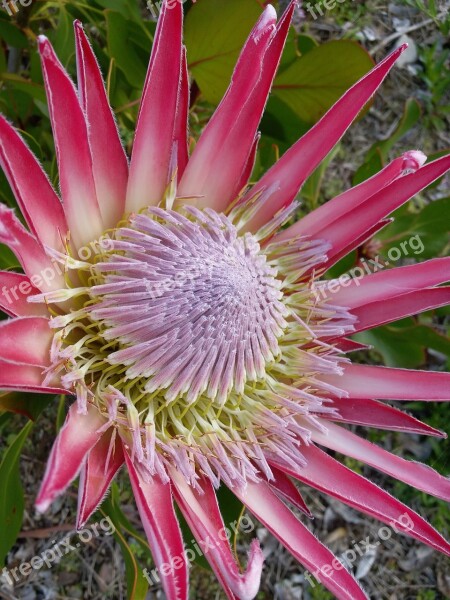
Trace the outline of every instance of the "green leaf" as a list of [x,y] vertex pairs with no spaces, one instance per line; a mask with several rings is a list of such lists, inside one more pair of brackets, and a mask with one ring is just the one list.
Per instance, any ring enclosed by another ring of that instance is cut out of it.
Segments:
[[243,505],[228,487],[221,485],[216,494],[220,510],[224,521],[225,527],[233,529],[237,526],[240,517],[242,513]]
[[73,26],[73,18],[63,6],[60,9],[58,20],[58,25],[54,34],[53,41],[53,45],[57,55],[62,64],[67,68],[71,59],[74,59],[75,55],[75,40]]
[[339,143],[325,158],[308,178],[302,188],[300,196],[304,203],[308,213],[313,211],[318,207],[323,180],[330,163],[336,156],[340,149]]
[[28,423],[16,437],[4,454],[0,467],[0,521],[2,524],[2,534],[0,537],[0,564],[4,564],[5,559],[8,553],[15,542],[22,525],[24,506],[23,488],[20,480],[19,465],[20,454],[24,443],[30,432],[33,423]]
[[345,256],[328,270],[326,273],[326,278],[329,279],[337,278],[346,273],[351,269],[357,265],[358,259],[358,255],[357,251],[353,251]]
[[401,250],[403,256],[423,260],[446,254],[449,242],[448,231],[448,224],[450,220],[450,197],[434,201],[424,207],[420,212],[414,213],[410,211],[410,206],[404,208],[395,215],[395,221],[388,227],[377,234],[377,238],[383,243],[382,254],[386,257],[392,247]]
[[358,185],[364,181],[368,179],[377,173],[383,168],[384,164],[383,156],[377,148],[374,153],[358,168],[354,175],[352,179],[352,185],[354,186]]
[[439,333],[433,328],[423,324],[417,324],[414,319],[410,318],[395,323],[355,335],[355,339],[363,343],[371,345],[382,357],[385,364],[390,367],[409,368],[415,368],[423,366],[426,362],[426,349],[431,348],[447,356],[450,354],[450,339],[446,336]]
[[46,96],[45,91],[43,86],[16,74],[4,72],[0,74],[0,81],[10,84],[12,89],[21,91],[25,93],[32,98],[41,102],[46,103]]
[[147,544],[137,533],[126,518],[119,505],[119,498],[117,485],[113,483],[111,489],[111,494],[101,505],[100,512],[108,517],[113,524],[115,530],[113,535],[121,547],[126,569],[127,595],[127,600],[145,600],[148,591],[149,585],[130,545],[128,539],[129,534],[141,544],[147,553],[149,549]]
[[415,368],[423,364],[425,360],[425,351],[421,346],[414,344],[401,332],[396,328],[391,326],[386,326],[354,335],[354,339],[365,344],[371,345],[381,356],[384,364],[391,367],[410,368]]
[[318,45],[317,41],[312,37],[308,35],[301,34],[297,36],[297,45],[300,55],[304,55],[317,47]]
[[[0,244],[0,270],[8,270],[13,267],[17,267],[18,263],[17,259],[12,251],[7,246]],[[3,198],[3,193],[2,196]]]
[[0,72],[3,72],[7,70],[6,51],[7,50],[0,47]]
[[106,9],[110,9],[119,13],[126,19],[133,19],[137,21],[141,20],[141,17],[137,2],[130,0],[124,2],[124,0],[96,0],[97,4]]
[[36,421],[41,412],[47,407],[54,398],[53,396],[33,394],[13,393],[0,393],[0,411],[10,412],[24,415],[33,421]]
[[305,122],[314,123],[333,105],[342,94],[373,67],[373,61],[365,50],[357,43],[346,40],[338,40],[329,42],[312,49],[298,59],[276,77],[273,93],[282,100]]
[[279,156],[285,152],[291,146],[309,129],[309,125],[301,121],[289,107],[277,97],[270,96],[268,103],[260,125],[260,129],[262,133],[262,137],[259,144],[256,167],[254,173],[254,177],[259,177],[272,166]]
[[148,54],[146,59],[144,59],[139,48],[132,42],[135,31],[134,23],[130,22],[119,13],[111,10],[106,10],[108,53],[114,59],[117,66],[125,76],[129,84],[136,88],[141,89],[143,85],[147,68]]
[[241,50],[249,33],[261,14],[261,4],[255,0],[198,0],[189,11],[186,18],[184,38],[187,49],[187,55],[190,69],[206,100],[214,104],[219,103],[229,84],[233,70]]
[[27,37],[19,27],[13,22],[0,19],[0,38],[6,42],[9,46],[21,49],[28,47],[28,41]]
[[370,177],[380,170],[389,159],[389,154],[391,150],[417,123],[421,117],[422,111],[420,104],[415,98],[409,98],[405,104],[403,114],[394,132],[385,140],[378,141],[371,147],[366,156],[365,161],[356,172],[352,181],[353,185],[357,185]]

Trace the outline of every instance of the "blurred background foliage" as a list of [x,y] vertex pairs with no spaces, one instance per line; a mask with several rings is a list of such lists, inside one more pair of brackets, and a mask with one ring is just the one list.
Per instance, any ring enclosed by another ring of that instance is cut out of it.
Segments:
[[[44,166],[57,189],[58,178],[54,147],[36,42],[38,34],[48,35],[63,65],[76,81],[73,20],[82,21],[98,58],[127,152],[131,153],[134,128],[156,25],[157,6],[137,0],[44,1],[33,0],[30,6],[10,5],[12,16],[0,6],[0,111],[14,123]],[[372,67],[374,60],[361,43],[355,21],[366,16],[364,4],[353,2],[351,9],[345,4],[338,4],[332,15],[336,22],[350,23],[335,40],[317,34],[307,18],[291,30],[261,129],[262,134],[254,175],[254,180],[321,117],[343,92]],[[341,181],[338,174],[329,179],[330,161],[343,155],[340,145],[307,181],[300,194],[301,206],[298,216],[312,210],[351,183],[358,183],[382,168],[393,156],[406,149],[405,142],[411,131],[420,126],[428,132],[426,143],[449,130],[450,49],[440,42],[421,46],[417,74],[422,93],[407,99],[387,137],[374,136],[375,143],[362,155],[352,156],[353,181]],[[191,148],[225,92],[241,47],[261,11],[262,0],[186,0],[185,38],[191,77]],[[387,260],[389,250],[419,234],[425,251],[402,258],[408,263],[449,254],[450,199],[440,181],[397,212],[394,223],[338,264],[327,276],[338,276],[376,254]],[[358,357],[360,361],[399,367],[444,369],[450,366],[449,309],[440,309],[359,335],[358,339],[373,348]],[[24,415],[19,423],[37,420],[45,408],[54,403],[54,398],[5,394],[0,395],[0,439],[3,450],[0,466],[0,561],[4,562],[23,523],[24,496],[19,474],[20,454],[33,425],[29,422],[18,434],[11,411]],[[115,537],[123,553],[129,598],[144,599],[148,586],[137,563],[151,561],[147,545],[120,508],[121,503],[132,502],[128,486],[114,486],[112,494],[101,508],[101,515],[108,515],[117,526]],[[437,3],[409,0],[400,4],[411,5],[437,27],[444,40],[450,29],[447,15],[444,19]],[[450,416],[438,406],[411,405],[433,426],[450,431]],[[449,445],[432,443],[428,461],[440,470],[448,470]],[[426,498],[430,516],[440,528],[450,526],[441,502]],[[242,508],[225,495],[221,500],[228,521],[234,521]],[[7,249],[0,245],[0,269],[18,269],[17,261]],[[0,200],[14,208],[15,202],[4,175],[0,173]],[[66,400],[61,400],[52,411],[58,429],[65,415]],[[412,499],[410,490],[399,484],[395,490],[405,502]],[[372,431],[369,439],[381,442],[384,436]],[[328,597],[325,592],[315,592],[317,598]],[[446,151],[443,144],[433,150]]]

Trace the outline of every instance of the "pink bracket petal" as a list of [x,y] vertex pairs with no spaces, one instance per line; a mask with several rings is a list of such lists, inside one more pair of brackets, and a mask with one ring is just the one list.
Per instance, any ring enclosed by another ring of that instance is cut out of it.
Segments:
[[29,278],[25,275],[13,272],[5,271],[0,271],[0,309],[11,316],[25,317],[34,316],[49,316],[47,308],[44,304],[30,303],[27,301],[28,297],[38,294],[39,290],[33,286]]
[[291,554],[313,574],[315,578],[331,591],[338,600],[367,600],[367,596],[362,590],[357,582],[341,563],[295,516],[283,503],[270,488],[268,484],[248,482],[246,491],[232,490],[256,517],[288,550]]
[[[75,87],[56,56],[50,43],[45,36],[39,36],[38,41],[47,96],[54,137],[60,177],[60,183],[64,210],[74,244],[77,249],[88,244],[102,235],[104,227],[96,195],[86,120],[78,99]],[[109,140],[102,140],[106,145]]]
[[406,460],[385,450],[378,446],[354,434],[345,428],[325,420],[318,420],[326,428],[326,433],[313,431],[312,438],[314,442],[353,458],[386,473],[396,479],[436,497],[450,502],[450,478],[441,475],[426,465]]
[[293,482],[287,477],[283,471],[275,467],[271,467],[272,473],[275,479],[268,484],[276,491],[277,495],[285,499],[310,518],[314,518],[312,514],[299,491]]
[[276,188],[265,200],[258,213],[247,226],[248,230],[255,231],[271,220],[280,209],[291,203],[307,178],[332,149],[343,135],[364,106],[380,86],[394,64],[406,47],[406,44],[393,52],[350,88],[321,119],[314,127],[310,130],[290,149],[279,160],[248,193],[243,202],[266,189],[272,188],[276,183]]
[[58,435],[54,444],[48,461],[46,470],[36,502],[36,508],[41,512],[45,512],[53,501],[64,491],[80,472],[88,454],[101,437],[99,430],[106,421],[95,406],[89,405],[87,414],[78,414],[76,402],[70,408],[65,422]]
[[274,464],[291,476],[381,521],[388,524],[394,529],[427,544],[440,552],[450,555],[450,545],[435,529],[416,513],[408,507],[368,480],[352,471],[315,446],[302,447],[302,452],[307,461],[307,465],[296,470],[279,459],[274,458]]
[[97,198],[105,229],[116,226],[123,216],[125,208],[126,193],[128,178],[128,162],[120,138],[118,130],[106,93],[101,72],[97,61],[90,44],[79,21],[74,22],[76,44],[79,97],[86,119],[89,144],[92,158],[92,162]]
[[0,203],[0,242],[6,245],[14,252],[26,274],[34,286],[39,288],[42,292],[58,289],[64,286],[64,277],[58,265],[55,265],[46,254],[43,248],[33,235],[26,230],[15,215],[13,210],[6,207]]
[[319,237],[319,232],[340,218],[348,214],[357,206],[364,202],[410,170],[413,164],[417,166],[414,171],[423,164],[423,160],[412,162],[412,152],[408,152],[396,159],[370,178],[356,186],[347,190],[310,213],[293,225],[277,234],[274,238],[274,242],[285,240],[304,235]]
[[450,373],[443,372],[421,371],[406,369],[400,369],[358,364],[349,364],[343,366],[344,371],[343,375],[319,375],[317,378],[342,390],[351,398],[359,398],[368,397],[376,399],[409,400],[442,401],[450,401]]
[[151,483],[144,481],[130,458],[126,447],[124,454],[136,502],[159,575],[162,581],[167,600],[188,600],[188,567],[180,528],[174,510],[170,483],[163,484],[156,476]]
[[225,590],[229,598],[237,597],[241,600],[252,600],[259,590],[263,559],[258,543],[254,543],[251,547],[247,571],[241,574],[233,556],[226,532],[226,528],[219,509],[215,492],[210,482],[205,477],[199,481],[201,491],[195,489],[187,483],[182,475],[176,469],[171,469],[170,474],[174,487],[174,494],[178,505],[202,550]]
[[114,478],[121,467],[124,463],[124,457],[121,440],[116,437],[114,428],[110,428],[100,439],[92,449],[89,454],[80,474],[78,506],[77,521],[77,529],[83,528],[86,523],[102,502]]
[[203,197],[193,202],[199,207],[210,207],[217,211],[223,211],[233,199],[236,186],[251,158],[254,148],[255,136],[280,59],[288,31],[294,6],[292,4],[276,29],[276,12],[272,6],[268,5],[250,34],[235,68],[230,85],[221,103],[202,134],[191,157],[184,176],[180,183],[179,195],[183,198],[198,195]]
[[50,350],[53,337],[53,332],[50,327],[48,319],[39,317],[29,317],[27,318],[19,318],[0,322],[0,360],[10,361],[15,363],[34,366],[47,367],[50,363]]
[[445,287],[426,289],[390,298],[387,302],[383,301],[366,304],[364,308],[360,307],[351,311],[352,315],[356,316],[358,320],[354,325],[354,333],[362,331],[414,315],[450,304],[450,286]]
[[47,176],[30,150],[14,128],[0,114],[0,162],[23,215],[30,229],[42,245],[46,245],[59,251],[68,233],[68,229],[62,205]]
[[0,360],[0,390],[25,391],[48,394],[67,394],[68,392],[62,388],[58,388],[56,383],[54,387],[44,386],[43,382],[45,377],[43,373],[43,369],[39,367],[24,365],[17,365]]
[[[359,240],[379,222],[440,177],[450,169],[450,155],[448,155],[426,164],[417,171],[397,179],[378,192],[357,205],[349,212],[339,217],[335,221],[319,230],[314,237],[327,241],[332,245],[331,256],[344,251],[348,251],[355,246],[355,241]],[[348,227],[349,218],[351,219],[352,227]]]
[[334,421],[371,427],[382,429],[440,437],[447,437],[446,434],[424,423],[410,415],[391,406],[385,403],[369,399],[338,398],[334,398],[331,407],[338,409],[338,415],[322,414],[323,418]]
[[[185,94],[185,82],[182,76],[185,66],[183,62],[184,51],[182,45],[183,8],[180,2],[170,3],[165,0],[159,18],[137,123],[132,155],[126,205],[127,212],[137,211],[145,206],[156,205],[162,200],[165,191],[172,175],[169,171],[176,134],[179,135],[181,114],[186,108],[184,95],[180,101],[180,93]],[[180,91],[180,80],[183,86]]]
[[340,306],[344,306],[352,310],[356,308],[363,308],[367,303],[385,302],[394,297],[442,284],[450,281],[450,257],[429,260],[421,263],[392,269],[388,269],[354,281],[340,288],[333,296],[333,301]]

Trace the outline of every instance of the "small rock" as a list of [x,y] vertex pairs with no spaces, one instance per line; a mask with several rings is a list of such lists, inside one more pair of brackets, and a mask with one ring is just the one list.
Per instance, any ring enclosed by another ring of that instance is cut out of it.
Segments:
[[408,47],[403,53],[397,60],[396,65],[401,68],[405,68],[407,65],[412,64],[416,62],[418,57],[417,47],[413,39],[408,36],[404,34],[398,38],[396,43],[395,48],[397,48],[406,43],[408,44]]
[[407,558],[404,560],[399,560],[398,563],[401,569],[408,572],[415,570],[422,569],[431,563],[433,559],[434,551],[432,548],[422,547],[417,548],[413,548],[408,554]]
[[442,593],[445,598],[450,598],[450,574],[447,574],[441,571],[438,572],[437,580],[437,584],[438,590]]
[[378,37],[376,33],[373,28],[368,27],[364,27],[362,30],[365,39],[370,42],[377,41]]
[[411,24],[410,20],[406,18],[401,18],[393,17],[392,22],[393,25],[396,31],[401,32],[407,29]]
[[363,578],[367,576],[371,569],[376,559],[377,553],[377,549],[369,549],[363,556],[358,564],[355,576],[358,580]]

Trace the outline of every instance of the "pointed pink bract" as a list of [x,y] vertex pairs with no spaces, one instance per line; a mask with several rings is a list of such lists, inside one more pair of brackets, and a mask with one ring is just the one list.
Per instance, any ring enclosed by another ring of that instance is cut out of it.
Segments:
[[77,56],[78,88],[81,106],[85,114],[97,200],[105,229],[115,226],[122,218],[124,213],[128,175],[128,162],[120,139],[118,130],[109,103],[98,63],[80,22],[74,21]]
[[[98,204],[93,174],[93,168],[88,138],[87,124],[73,83],[57,58],[49,41],[43,35],[38,38],[45,84],[54,137],[60,177],[60,183],[64,210],[74,245],[79,248],[100,237],[105,229]],[[71,119],[65,118],[68,113]]]
[[58,435],[54,444],[48,461],[46,470],[36,502],[36,508],[41,512],[45,512],[53,501],[64,491],[79,473],[89,453],[101,437],[99,430],[106,421],[99,413],[97,408],[89,405],[87,414],[78,414],[76,402],[70,408],[65,422]]
[[171,484],[161,482],[158,478],[154,478],[153,482],[144,481],[130,458],[127,449],[125,448],[125,458],[136,502],[158,572],[161,578],[167,600],[188,600],[188,569],[181,532],[173,506]]

